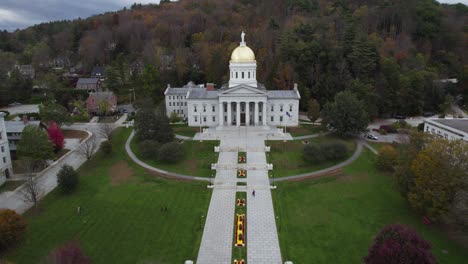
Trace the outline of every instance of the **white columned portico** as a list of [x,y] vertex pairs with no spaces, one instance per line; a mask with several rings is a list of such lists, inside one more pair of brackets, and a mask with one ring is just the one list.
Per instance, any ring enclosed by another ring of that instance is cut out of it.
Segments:
[[226,125],[231,126],[232,124],[232,104],[231,102],[227,102],[227,120],[228,124]]
[[259,102],[254,102],[254,125],[257,126],[259,121]]
[[219,115],[219,123],[218,121],[219,126],[223,126],[224,124],[224,106],[223,108],[224,103],[223,102],[219,102],[219,109],[218,107]]
[[262,112],[263,110],[262,117],[262,125],[265,126],[267,125],[266,118],[266,102],[264,102],[266,101],[262,102],[263,107]]
[[250,126],[250,102],[247,101],[246,104],[246,119],[245,123],[246,121],[246,126]]
[[236,125],[239,126],[240,126],[240,102],[238,101],[236,105]]

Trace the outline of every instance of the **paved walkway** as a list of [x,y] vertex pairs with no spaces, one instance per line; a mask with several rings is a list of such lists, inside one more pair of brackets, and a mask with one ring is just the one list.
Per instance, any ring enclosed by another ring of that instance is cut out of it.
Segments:
[[[217,131],[213,130],[195,137],[199,139],[221,139],[218,164],[230,165],[218,167],[214,183],[214,187],[198,257],[197,264],[226,263],[231,263],[234,229],[235,191],[247,191],[247,263],[269,263],[278,264],[282,262],[276,226],[266,163],[264,140],[268,138],[270,140],[290,139],[290,136],[267,129],[255,128],[243,128],[237,129],[229,128],[224,131]],[[247,171],[247,179],[236,179],[238,151],[247,151],[247,167],[256,169]],[[237,187],[236,182],[247,182],[247,186]],[[254,188],[256,192],[255,198],[250,194]]]

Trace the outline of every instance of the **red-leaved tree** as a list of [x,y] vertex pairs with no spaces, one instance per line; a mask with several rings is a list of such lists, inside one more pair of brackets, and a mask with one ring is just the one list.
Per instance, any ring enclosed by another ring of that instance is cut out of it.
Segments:
[[364,259],[365,264],[391,264],[414,263],[434,264],[437,262],[431,252],[431,244],[418,235],[415,231],[408,227],[400,224],[392,224],[383,228],[375,238],[369,250],[368,254]]
[[49,138],[52,142],[54,144],[55,150],[56,151],[57,151],[61,150],[64,146],[64,137],[62,132],[60,129],[60,128],[56,122],[51,122],[47,130]]
[[90,259],[84,254],[78,244],[72,241],[61,246],[53,251],[49,256],[49,263],[56,264],[60,264],[64,263],[71,264],[86,264],[91,263]]

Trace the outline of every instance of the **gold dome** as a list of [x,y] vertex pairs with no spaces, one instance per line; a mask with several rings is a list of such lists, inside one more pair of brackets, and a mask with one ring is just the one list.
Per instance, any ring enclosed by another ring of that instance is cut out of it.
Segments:
[[232,62],[251,62],[255,61],[255,55],[253,51],[247,46],[242,46],[242,45],[238,47],[232,52],[231,59]]

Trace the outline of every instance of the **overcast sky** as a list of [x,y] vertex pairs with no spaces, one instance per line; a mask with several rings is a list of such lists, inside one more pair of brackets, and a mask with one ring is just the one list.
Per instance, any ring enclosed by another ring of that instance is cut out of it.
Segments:
[[[147,3],[158,3],[160,0],[77,0],[79,1],[71,0],[0,0],[0,30],[6,30],[11,31],[20,28],[24,28],[39,23],[57,20],[83,18],[108,11],[115,11],[121,9],[125,6],[128,7],[135,2],[146,4]],[[468,6],[468,0],[441,0],[438,2],[451,3],[461,2]]]

